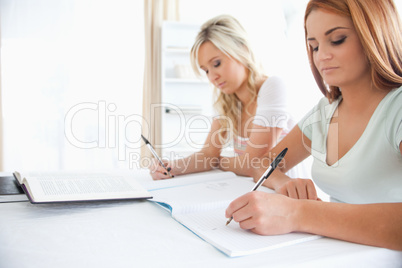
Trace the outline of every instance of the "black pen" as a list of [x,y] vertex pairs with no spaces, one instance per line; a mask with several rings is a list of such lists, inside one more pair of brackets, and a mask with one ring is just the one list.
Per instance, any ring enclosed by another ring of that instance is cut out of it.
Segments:
[[[281,161],[287,152],[288,148],[285,148],[282,152],[278,154],[278,155],[270,165],[268,168],[261,177],[250,192],[257,190],[260,185],[268,178],[278,165]],[[233,216],[227,220],[226,225],[227,225],[232,221],[233,217]]]
[[175,177],[170,173],[170,169],[169,167],[169,171],[166,167],[159,156],[158,155],[149,141],[141,134],[141,136],[145,143],[147,145],[151,152],[154,156],[159,162],[162,167],[166,170],[168,175],[172,178]]

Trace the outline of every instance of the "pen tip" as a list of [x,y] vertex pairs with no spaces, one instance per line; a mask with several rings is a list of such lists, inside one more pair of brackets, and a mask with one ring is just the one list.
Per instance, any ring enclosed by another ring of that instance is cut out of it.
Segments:
[[271,164],[272,168],[276,168],[282,160],[287,152],[288,150],[288,148],[286,148],[280,152]]
[[148,144],[149,142],[141,133],[141,136],[145,143]]

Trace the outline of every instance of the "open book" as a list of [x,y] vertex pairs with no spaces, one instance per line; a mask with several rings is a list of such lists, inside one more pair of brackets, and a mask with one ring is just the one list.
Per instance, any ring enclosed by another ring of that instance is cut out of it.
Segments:
[[[249,178],[239,177],[230,172],[225,172],[218,175],[219,179],[212,180],[210,176],[206,177],[208,181],[161,189],[152,191],[153,197],[151,201],[156,202],[161,206],[169,211],[174,219],[186,227],[201,238],[215,247],[219,250],[231,257],[249,255],[277,248],[320,238],[320,236],[304,233],[293,233],[281,235],[267,236],[262,236],[240,228],[238,223],[233,221],[226,226],[225,210],[232,200],[250,191],[254,187],[254,182]],[[257,190],[273,193],[273,191],[265,187],[261,187]]]
[[103,173],[66,173],[62,172],[50,173],[31,173],[21,174],[18,172],[14,172],[14,176],[17,180],[26,194],[31,203],[75,202],[82,201],[116,200],[133,199],[143,199],[152,198],[151,194],[140,185],[135,179],[130,177]]

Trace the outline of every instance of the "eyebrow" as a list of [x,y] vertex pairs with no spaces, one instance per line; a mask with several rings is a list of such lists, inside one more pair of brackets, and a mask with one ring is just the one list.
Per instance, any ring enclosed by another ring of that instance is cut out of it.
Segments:
[[[325,35],[326,36],[330,34],[336,30],[341,29],[350,29],[346,27],[342,27],[338,26],[340,27],[335,27],[329,30],[324,33]],[[311,38],[307,38],[308,41],[311,41],[316,39],[313,37]]]

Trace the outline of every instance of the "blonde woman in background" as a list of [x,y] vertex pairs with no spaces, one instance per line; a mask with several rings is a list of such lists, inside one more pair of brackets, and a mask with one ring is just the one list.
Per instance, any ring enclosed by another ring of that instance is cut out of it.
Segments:
[[[402,30],[399,17],[392,0],[309,0],[305,14],[305,38],[312,71],[318,85],[325,96],[270,153],[279,153],[285,146],[289,149],[281,165],[265,183],[279,194],[250,193],[238,198],[229,205],[225,216],[232,217],[244,229],[248,229],[258,234],[271,235],[293,232],[307,232],[363,244],[402,250]],[[331,197],[331,202],[316,201],[317,197],[310,180],[292,179],[283,173],[309,155],[313,156],[312,176],[317,185]],[[265,169],[257,171],[254,178],[258,178]]]
[[[281,140],[296,124],[287,111],[287,104],[286,89],[282,80],[277,76],[268,77],[263,73],[257,64],[247,38],[246,32],[236,19],[228,15],[220,15],[206,22],[202,27],[191,50],[191,60],[193,69],[197,73],[204,72],[214,87],[217,97],[214,105],[216,112],[219,116],[214,117],[209,134],[201,151],[182,159],[167,161],[168,170],[174,175],[179,175],[210,170],[214,168],[219,168],[226,171],[232,171],[239,175],[250,175],[244,171],[258,160]],[[164,179],[169,178],[165,170],[155,162],[150,168],[153,179]],[[221,157],[222,148],[233,139],[236,157]],[[298,170],[304,170],[299,166],[288,172],[295,176],[303,176]]]

